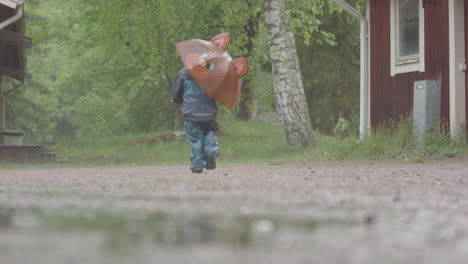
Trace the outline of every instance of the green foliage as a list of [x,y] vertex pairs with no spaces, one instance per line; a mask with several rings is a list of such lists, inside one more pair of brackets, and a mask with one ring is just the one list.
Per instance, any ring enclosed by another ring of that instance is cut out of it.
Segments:
[[276,111],[275,104],[274,94],[272,82],[272,77],[271,73],[262,71],[257,71],[256,77],[253,81],[253,86],[256,87],[255,92],[255,96],[256,100],[254,101],[255,105],[255,112],[259,113],[272,112]]
[[[296,35],[302,37],[304,43],[308,46],[314,34],[320,32],[321,21],[317,18],[323,15],[324,10],[326,6],[332,6],[333,4],[330,5],[329,1],[318,0],[314,1],[304,0],[289,0],[288,3],[292,14],[292,18],[291,22],[293,30],[295,31]],[[320,34],[325,42],[332,43],[334,38],[333,34],[329,34],[325,32],[321,32]]]
[[[351,122],[351,130],[357,131],[359,118],[359,72],[360,68],[359,21],[339,9],[331,1],[327,1],[322,14],[317,17],[320,21],[319,32],[311,36],[310,46],[305,45],[302,36],[297,42],[298,54],[304,86],[309,108],[313,128],[326,133],[331,133],[339,118],[343,117]],[[347,2],[359,9],[362,1],[354,0]]]
[[[81,136],[96,136],[171,128],[178,115],[169,101],[169,89],[174,77],[182,66],[174,44],[185,39],[196,38],[208,39],[222,31],[229,30],[234,40],[230,52],[235,56],[246,55],[244,44],[250,40],[245,31],[246,23],[257,22],[262,1],[219,1],[186,0],[84,1],[43,0],[26,4],[28,18],[26,31],[34,38],[34,46],[29,55],[29,69],[34,77],[34,83],[29,82],[24,90],[35,91],[36,95],[28,93],[29,104],[44,114],[36,123],[49,124],[48,128],[35,129],[33,118],[21,112],[11,118],[23,130],[33,127],[30,132],[45,140],[70,134]],[[20,100],[27,93],[18,93],[19,100],[12,101],[11,109],[20,109],[27,103]],[[28,119],[23,123],[15,121],[22,118]],[[45,88],[40,90],[34,86],[40,86]]]
[[[428,158],[449,158],[461,153],[468,154],[468,146],[465,141],[456,142],[444,133],[435,132],[427,135],[427,143],[424,147],[416,145],[413,138],[411,123],[411,119],[404,119],[395,124],[392,129],[382,127],[374,131],[371,136],[359,141],[358,135],[350,135],[341,140],[336,137],[321,135],[315,136],[317,147],[300,150],[294,150],[289,148],[282,134],[282,129],[272,124],[261,122],[255,122],[225,121],[221,122],[221,131],[219,137],[221,154],[217,163],[255,163],[262,162],[274,165],[279,165],[287,162],[325,160],[394,158],[419,163]],[[35,165],[33,167],[72,167],[158,165],[172,165],[179,164],[188,166],[190,146],[184,138],[177,139],[161,140],[170,131],[161,131],[160,133],[142,134],[129,134],[112,136],[84,137],[74,140],[62,140],[53,145],[49,145],[49,150],[57,152],[57,160],[69,162],[63,163]],[[20,165],[1,163],[2,168],[24,168],[24,165]]]
[[[33,46],[28,55],[28,70],[34,78],[7,99],[8,128],[26,131],[26,142],[58,140],[57,150],[59,158],[87,163],[120,164],[146,163],[153,164],[185,163],[188,155],[188,144],[182,141],[133,146],[126,146],[129,141],[149,133],[171,130],[180,123],[180,114],[169,101],[169,88],[178,71],[182,66],[174,45],[180,41],[193,38],[208,39],[222,31],[228,32],[233,40],[228,51],[233,57],[246,56],[251,67],[245,83],[255,94],[255,104],[249,107],[259,114],[274,111],[274,97],[263,13],[264,0],[159,0],[107,1],[33,0],[26,3],[27,32],[33,39]],[[219,119],[224,126],[222,138],[222,162],[246,162],[263,161],[275,164],[295,160],[393,157],[414,160],[436,155],[449,157],[466,150],[464,140],[450,138],[446,132],[437,130],[425,136],[426,146],[416,146],[412,137],[411,122],[407,120],[376,129],[371,137],[359,142],[357,137],[359,97],[359,22],[328,0],[288,0],[304,85],[313,127],[321,132],[332,133],[340,117],[350,121],[348,125],[342,122],[340,138],[325,136],[316,137],[318,148],[293,151],[289,149],[278,127],[264,123],[234,122],[236,112],[220,106]],[[363,12],[364,0],[351,0],[347,2]],[[6,84],[10,87],[15,83],[9,80]]]
[[334,129],[334,134],[341,140],[348,136],[350,132],[350,122],[343,118],[340,118],[339,117],[338,122]]
[[388,157],[395,158],[404,158],[407,151],[411,151],[414,146],[413,134],[412,133],[411,119],[403,119],[397,123],[391,124],[375,129],[370,136],[361,141],[360,142],[357,135],[347,137],[345,140],[335,145],[330,153],[329,159],[371,159]]
[[[263,0],[243,0],[221,1],[186,0],[80,1],[41,0],[26,2],[27,34],[33,37],[33,47],[28,55],[28,70],[34,77],[17,93],[8,100],[9,128],[27,131],[27,141],[49,141],[64,137],[85,137],[139,133],[172,129],[180,123],[180,115],[169,102],[169,91],[171,83],[182,65],[175,48],[175,42],[193,38],[208,39],[222,31],[228,32],[233,40],[228,51],[233,57],[246,56],[250,65],[249,74],[244,77],[246,88],[254,93],[255,103],[248,102],[247,109],[258,113],[274,111],[274,101],[263,13]],[[338,15],[340,11],[334,4],[324,0],[301,1],[289,1],[293,27],[298,38],[299,53],[306,91],[314,126],[322,131],[331,132],[339,115],[351,121],[353,129],[357,104],[358,90],[357,46],[357,23],[350,17]],[[232,120],[239,108],[232,111],[220,106],[220,119]],[[360,5],[358,0],[351,2],[356,6]]]
[[421,146],[417,145],[414,138],[411,118],[406,117],[397,122],[391,122],[374,130],[370,136],[365,138],[363,141],[359,141],[357,136],[350,136],[341,141],[332,138],[331,141],[336,140],[336,142],[330,144],[325,148],[328,148],[327,159],[365,159],[388,158],[397,158],[417,162],[421,162],[424,158],[435,157],[452,157],[459,153],[466,151],[466,142],[451,138],[449,134],[437,125],[433,131],[425,134],[424,139],[425,144]]
[[[185,164],[189,158],[190,145],[184,139],[167,141],[152,141],[147,144],[128,144],[146,135],[144,134],[126,134],[128,135],[105,137],[93,137],[62,141],[53,147],[59,160],[67,160],[75,164],[96,165],[116,165],[149,164]],[[219,162],[263,162],[277,159],[294,153],[288,146],[284,139],[280,128],[271,124],[260,122],[247,122],[225,121],[221,123],[221,132],[219,138],[221,146],[221,156],[218,158]]]
[[466,141],[459,138],[452,138],[449,132],[444,129],[445,128],[438,123],[433,130],[423,135],[424,147],[422,150],[422,154],[425,156],[432,156],[436,155],[444,157],[454,157],[456,154],[461,152],[464,146],[466,146]]

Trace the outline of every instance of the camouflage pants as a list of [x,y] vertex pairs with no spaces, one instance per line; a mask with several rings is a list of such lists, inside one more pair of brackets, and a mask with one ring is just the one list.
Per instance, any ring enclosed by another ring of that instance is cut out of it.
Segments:
[[219,145],[217,137],[215,133],[218,131],[218,124],[214,121],[208,121],[200,122],[185,120],[184,122],[184,126],[186,137],[188,141],[191,145],[191,161],[190,168],[204,168],[207,164],[206,160],[210,158],[214,158],[218,156],[219,152]]

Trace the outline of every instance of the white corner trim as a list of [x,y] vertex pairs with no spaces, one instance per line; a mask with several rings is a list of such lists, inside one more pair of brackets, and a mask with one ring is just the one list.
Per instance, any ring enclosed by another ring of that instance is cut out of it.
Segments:
[[425,71],[425,43],[424,10],[422,0],[418,0],[419,10],[419,55],[416,62],[400,63],[397,62],[397,31],[396,27],[397,23],[396,18],[396,0],[390,0],[390,64],[390,71],[391,76],[395,76],[396,74],[416,71],[423,72]]
[[395,27],[396,21],[396,16],[395,18],[396,10],[395,12],[396,7],[395,0],[390,0],[390,62],[391,76],[395,76],[396,68],[396,42],[395,44],[396,36],[396,31]]
[[449,3],[449,61],[450,69],[449,80],[450,86],[449,90],[450,110],[450,129],[452,136],[458,133],[461,125],[466,122],[465,111],[466,107],[465,96],[465,72],[459,67],[466,62],[465,46],[464,9],[464,0],[451,0]]
[[368,22],[368,34],[367,38],[368,46],[368,70],[367,77],[368,75],[367,100],[367,123],[368,133],[370,132],[371,126],[371,67],[372,69],[371,60],[371,26],[372,26],[370,22],[371,20],[370,5],[370,0],[366,0],[366,18]]

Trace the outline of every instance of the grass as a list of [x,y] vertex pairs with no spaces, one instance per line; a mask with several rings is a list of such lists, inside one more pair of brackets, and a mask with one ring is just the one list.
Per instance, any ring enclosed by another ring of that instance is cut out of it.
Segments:
[[[225,121],[221,123],[221,132],[219,136],[221,154],[218,159],[218,163],[254,163],[261,162],[277,165],[287,162],[321,160],[362,159],[395,158],[416,162],[422,162],[429,157],[452,157],[460,153],[468,154],[468,147],[462,139],[453,139],[440,129],[424,136],[425,145],[421,146],[416,144],[413,138],[411,122],[408,118],[386,128],[379,128],[374,131],[371,136],[359,142],[357,135],[349,135],[345,137],[339,137],[320,135],[315,137],[317,147],[295,150],[288,147],[280,128],[269,123],[257,122]],[[0,163],[1,167],[8,168],[41,167],[72,167],[166,165],[188,165],[190,145],[183,139],[166,138],[170,131],[160,133],[132,134],[102,138],[84,139],[73,141],[62,141],[49,147],[51,151],[56,151],[57,160],[67,161],[66,163],[25,165]]]
[[[153,143],[146,143],[130,145],[128,143],[147,137],[151,138],[155,135],[166,135],[169,131],[161,133],[146,135],[141,134],[120,136],[104,139],[84,140],[72,142],[62,142],[54,146],[58,159],[67,160],[73,163],[104,165],[165,165],[186,164],[189,159],[190,145],[186,142],[185,138],[166,141],[158,140]],[[267,123],[251,122],[238,122],[230,121],[221,123],[222,128],[219,137],[221,154],[218,159],[220,162],[233,163],[264,162],[286,159],[290,160],[292,156],[300,159],[303,154],[306,159],[306,153],[315,152],[315,150],[295,151],[289,148],[279,127]]]
[[414,138],[413,134],[412,121],[410,118],[405,118],[398,122],[390,124],[384,127],[379,127],[372,132],[371,136],[359,141],[357,136],[349,136],[337,143],[332,137],[329,141],[329,159],[366,159],[389,158],[395,158],[417,162],[421,162],[426,158],[434,157],[438,158],[453,157],[460,153],[468,154],[468,148],[464,137],[451,138],[450,134],[443,130],[439,124],[433,131],[422,136],[424,144],[418,144]]

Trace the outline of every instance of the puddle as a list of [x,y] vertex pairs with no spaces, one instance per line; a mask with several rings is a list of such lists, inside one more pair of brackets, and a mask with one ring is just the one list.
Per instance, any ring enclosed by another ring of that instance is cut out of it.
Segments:
[[14,211],[12,208],[9,208],[0,206],[0,230],[10,228],[12,225],[12,218]]
[[359,224],[358,222],[339,219],[296,219],[284,216],[250,215],[233,214],[229,215],[194,213],[180,213],[152,212],[148,213],[134,212],[110,212],[103,210],[79,210],[75,209],[55,211],[45,211],[36,208],[16,210],[0,207],[0,231],[8,229],[16,231],[20,230],[39,231],[51,234],[59,233],[63,236],[75,233],[98,234],[104,238],[103,246],[107,249],[130,249],[144,243],[150,243],[154,245],[168,247],[183,247],[195,245],[209,245],[213,244],[239,248],[250,247],[268,247],[274,244],[280,234],[284,232],[302,234],[311,234],[318,228],[325,226],[347,226]]
[[[332,210],[318,210],[314,214],[277,212],[269,214],[256,212],[245,214],[238,212],[172,212],[162,211],[89,209],[72,207],[48,209],[34,208],[12,208],[0,206],[0,263],[13,263],[17,264],[30,263],[42,264],[55,263],[154,263],[155,259],[162,263],[237,263],[241,262],[254,263],[310,263],[317,259],[321,263],[419,263],[423,249],[430,263],[466,263],[457,260],[466,260],[468,241],[463,233],[452,233],[457,239],[447,239],[433,244],[429,238],[435,234],[431,226],[424,226],[427,216],[402,218],[394,217],[352,217],[348,214],[334,214]],[[387,223],[380,219],[391,219]],[[364,256],[367,261],[360,261]]]

